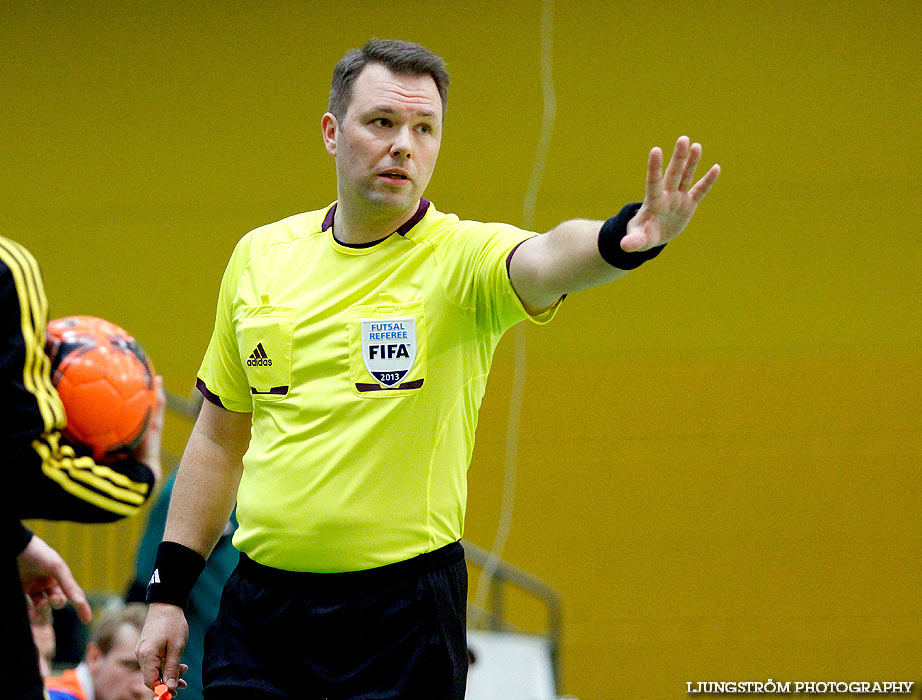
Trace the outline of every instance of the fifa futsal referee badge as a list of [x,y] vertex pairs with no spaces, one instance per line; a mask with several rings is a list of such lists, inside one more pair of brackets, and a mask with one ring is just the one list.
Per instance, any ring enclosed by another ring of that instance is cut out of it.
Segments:
[[388,319],[361,320],[362,357],[368,372],[384,387],[395,387],[412,370],[417,354],[416,320],[412,318],[388,318]]

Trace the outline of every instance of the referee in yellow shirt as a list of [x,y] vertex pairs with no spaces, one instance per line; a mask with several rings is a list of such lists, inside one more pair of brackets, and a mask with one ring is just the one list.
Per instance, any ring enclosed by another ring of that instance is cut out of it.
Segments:
[[629,205],[607,221],[570,220],[541,236],[506,225],[462,221],[422,198],[438,157],[449,80],[442,59],[414,43],[375,39],[348,53],[335,67],[329,107],[321,122],[324,145],[336,162],[337,202],[254,230],[238,242],[221,283],[214,331],[197,379],[206,399],[180,466],[165,531],[148,588],[149,617],[137,649],[147,683],[176,687],[187,630],[182,607],[236,501],[239,526],[234,538],[242,560],[226,586],[220,611],[207,639],[203,675],[208,700],[349,699],[460,700],[464,695],[467,666],[465,614],[467,581],[462,546],[467,474],[479,409],[493,352],[503,333],[520,320],[549,321],[565,294],[615,280],[655,255],[682,230],[720,171],[716,166],[693,185],[701,148],[680,137],[664,177],[660,149],[650,151],[644,203]]

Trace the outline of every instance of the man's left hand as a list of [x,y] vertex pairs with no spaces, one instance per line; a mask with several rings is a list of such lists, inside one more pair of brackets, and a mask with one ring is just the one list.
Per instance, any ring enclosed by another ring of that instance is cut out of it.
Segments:
[[691,144],[688,136],[681,136],[676,143],[675,149],[664,176],[662,172],[663,153],[659,147],[653,148],[649,154],[645,196],[642,206],[627,225],[627,234],[622,238],[621,247],[625,252],[643,251],[669,242],[679,235],[691,219],[699,203],[716,181],[720,173],[720,167],[715,165],[696,183],[692,186],[693,179],[702,151],[700,143]]

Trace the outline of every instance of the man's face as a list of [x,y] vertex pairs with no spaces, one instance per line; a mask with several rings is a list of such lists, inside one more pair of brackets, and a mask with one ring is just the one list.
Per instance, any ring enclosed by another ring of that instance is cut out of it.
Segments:
[[369,205],[381,213],[399,215],[413,207],[425,191],[433,172],[441,143],[442,105],[435,82],[431,76],[397,74],[381,64],[369,64],[360,73],[353,86],[351,101],[340,124],[330,113],[324,115],[323,126],[325,144],[329,153],[335,156],[340,198],[356,205]]
[[86,661],[94,682],[96,700],[144,700],[151,697],[151,691],[145,687],[142,674],[135,651],[140,632],[132,625],[124,623],[119,629],[113,646],[107,654],[103,654],[97,646],[92,644],[87,647]]

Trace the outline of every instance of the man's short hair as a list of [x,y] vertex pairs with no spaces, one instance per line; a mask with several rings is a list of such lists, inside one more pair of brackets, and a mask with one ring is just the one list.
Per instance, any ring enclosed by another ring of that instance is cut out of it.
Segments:
[[143,628],[147,613],[147,605],[143,603],[129,603],[117,609],[104,612],[93,627],[88,641],[99,647],[103,655],[107,655],[115,644],[118,633],[122,626],[126,624],[132,626],[140,633]]
[[374,63],[381,64],[398,74],[413,75],[430,75],[435,83],[442,103],[443,117],[447,106],[447,95],[450,81],[443,59],[419,44],[405,41],[372,38],[360,49],[352,49],[337,63],[333,75],[328,110],[341,122],[352,98],[352,88],[358,76],[367,65]]

